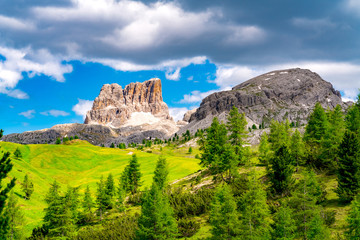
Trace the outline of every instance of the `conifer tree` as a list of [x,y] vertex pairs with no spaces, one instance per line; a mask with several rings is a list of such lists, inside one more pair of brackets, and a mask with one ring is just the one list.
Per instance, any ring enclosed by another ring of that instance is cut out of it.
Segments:
[[287,146],[288,148],[290,141],[290,128],[288,120],[284,122],[280,122],[272,120],[270,126],[270,132],[268,137],[270,137],[268,139],[271,144],[271,148],[274,152],[282,146]]
[[108,196],[109,194],[109,196],[111,200],[114,196],[116,192],[114,180],[112,174],[110,173],[107,178],[106,182],[105,183],[105,191]]
[[343,140],[340,145],[339,150],[338,159],[339,157],[338,182],[338,187],[336,191],[341,200],[348,202],[352,200],[359,192],[360,186],[360,149],[359,140],[357,136],[352,132],[346,131]]
[[247,128],[247,122],[244,113],[240,114],[238,110],[234,105],[233,107],[230,111],[227,119],[228,121],[226,125],[227,129],[230,134],[229,137],[229,141],[230,143],[234,148],[235,153],[238,157],[238,162],[243,163],[244,159],[243,155],[243,146],[246,142],[247,134],[248,133]]
[[270,160],[270,162],[268,171],[268,175],[271,186],[272,193],[283,195],[281,196],[288,195],[294,182],[293,176],[294,169],[292,164],[293,160],[286,146],[282,146],[277,150],[275,151],[274,155]]
[[11,191],[8,198],[6,207],[5,207],[4,211],[4,215],[8,216],[9,218],[9,230],[6,236],[6,239],[22,239],[23,235],[24,215],[19,205],[16,197],[13,191]]
[[234,198],[231,193],[230,188],[226,185],[218,187],[218,188],[212,202],[211,206],[210,219],[210,223],[212,227],[211,231],[214,239],[232,239],[240,235],[240,228],[239,230],[240,223],[239,218],[239,214],[236,210],[236,203]]
[[128,180],[128,191],[130,191],[132,195],[133,194],[137,193],[138,190],[142,184],[140,180],[142,175],[140,171],[140,165],[138,162],[138,160],[135,154],[133,154],[126,171],[126,175]]
[[173,210],[170,205],[168,197],[165,193],[165,187],[167,184],[167,177],[168,171],[166,167],[166,158],[160,157],[157,164],[154,174],[153,182],[150,191],[146,191],[143,198],[142,203],[141,214],[139,220],[139,228],[136,234],[138,239],[164,239],[162,240],[171,239],[175,239],[177,235],[177,224],[174,215]]
[[296,130],[291,137],[290,144],[290,150],[292,158],[295,159],[297,168],[298,170],[298,166],[303,164],[303,160],[305,153],[305,147],[302,138],[301,134],[296,128]]
[[309,223],[307,232],[306,239],[313,240],[318,240],[329,239],[330,235],[329,229],[327,227],[324,223],[324,221],[321,217],[320,213],[318,212],[316,212],[314,216]]
[[34,190],[33,184],[29,179],[28,175],[26,174],[24,178],[24,180],[21,184],[22,189],[25,195],[24,198],[28,200],[30,200],[30,198]]
[[22,158],[22,154],[19,148],[17,148],[14,152],[14,154],[15,158],[19,160],[20,159]]
[[117,193],[117,197],[116,208],[120,211],[118,212],[123,212],[125,209],[124,200],[125,202],[126,195],[126,191],[121,182],[122,181],[120,181]]
[[316,103],[315,107],[312,113],[310,114],[307,126],[306,127],[304,136],[304,140],[308,142],[316,143],[320,143],[322,137],[323,137],[327,130],[328,126],[328,120],[325,111],[319,102],[317,103]]
[[[3,213],[8,194],[10,191],[15,185],[15,178],[12,178],[9,183],[5,185],[5,184],[2,183],[3,179],[6,179],[13,166],[10,159],[10,153],[6,151],[0,159],[0,217],[0,234],[6,235],[8,231],[9,227],[8,222],[10,217]],[[3,131],[4,130],[0,130],[0,138],[2,137]]]
[[260,140],[259,149],[259,161],[266,166],[268,166],[269,159],[271,156],[271,152],[270,145],[268,141],[268,136],[266,132],[264,132],[261,136]]
[[158,186],[159,190],[164,190],[167,185],[167,179],[168,173],[169,173],[167,164],[166,159],[164,156],[160,156],[157,162],[156,169],[155,168],[153,182]]
[[107,208],[108,209],[110,207],[111,201],[110,197],[106,192],[106,186],[102,176],[101,176],[100,180],[97,185],[98,185],[97,190],[96,201],[99,212],[100,220],[102,220],[103,214]]
[[250,189],[242,196],[240,209],[241,215],[240,219],[241,221],[241,239],[248,239],[252,240],[259,239],[270,239],[271,229],[270,225],[272,222],[269,208],[266,201],[266,192],[262,189],[260,184],[256,178],[254,171],[250,175]]
[[273,238],[273,239],[278,240],[291,240],[295,238],[296,236],[296,227],[294,219],[292,217],[292,213],[293,213],[292,209],[287,206],[282,205],[275,214],[274,217]]
[[84,196],[82,203],[83,210],[84,214],[85,217],[87,222],[89,222],[91,218],[92,213],[92,209],[94,206],[94,202],[92,198],[89,186],[88,185],[85,191]]
[[[204,167],[208,167],[212,173],[216,174],[220,173],[224,180],[231,181],[232,177],[232,171],[238,163],[238,158],[237,158],[231,145],[228,143],[227,130],[224,124],[220,124],[217,118],[215,117],[212,122],[211,126],[206,130],[206,134],[199,140],[200,148],[203,152],[201,155],[201,163]],[[227,177],[225,180],[223,173],[227,173]]]
[[64,200],[69,208],[70,212],[71,212],[71,216],[73,223],[77,223],[79,219],[79,211],[80,199],[79,188],[77,187],[68,187],[66,194],[65,192]]
[[347,220],[347,229],[346,233],[347,239],[352,240],[356,240],[360,239],[360,197],[358,196],[353,200],[351,204],[351,208],[348,216],[346,220]]
[[360,136],[360,95],[359,93],[356,103],[351,106],[348,108],[346,118],[345,116],[346,122],[346,129],[350,131],[355,133],[359,138]]

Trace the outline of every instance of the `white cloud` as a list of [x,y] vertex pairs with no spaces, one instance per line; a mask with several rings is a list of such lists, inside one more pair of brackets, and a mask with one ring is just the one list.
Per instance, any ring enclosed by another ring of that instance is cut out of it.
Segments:
[[189,76],[187,79],[189,81],[191,81],[195,78],[193,76]]
[[294,18],[293,20],[292,18],[292,23],[294,26],[306,29],[310,29],[320,31],[324,31],[322,30],[333,28],[337,26],[338,25],[330,20],[331,19],[326,18],[318,19],[300,18]]
[[260,74],[260,71],[247,66],[225,65],[219,65],[216,71],[216,78],[213,82],[217,84],[219,86],[223,88],[227,88],[232,87]]
[[10,17],[4,16],[5,15],[0,15],[0,29],[3,28],[11,29],[15,30],[28,31],[32,30],[35,28],[34,24],[28,21],[29,20],[25,21]]
[[93,101],[88,100],[78,99],[78,103],[77,104],[73,106],[72,110],[78,115],[83,117],[84,120],[86,116],[86,113],[90,110],[91,110],[93,103]]
[[19,115],[21,115],[29,119],[33,118],[35,113],[35,110],[30,110],[23,112],[19,113]]
[[176,68],[176,70],[171,72],[172,71],[167,71],[165,74],[166,79],[170,80],[174,80],[175,81],[179,80],[181,75],[180,76],[180,72],[181,68],[177,67],[179,68]]
[[230,27],[232,33],[225,39],[225,43],[227,44],[240,45],[249,44],[253,44],[264,41],[266,37],[266,34],[264,30],[256,26],[230,26],[229,29]]
[[57,81],[63,82],[65,79],[63,75],[72,71],[72,65],[65,65],[61,64],[61,60],[55,56],[51,54],[48,50],[42,49],[34,51],[30,48],[17,49],[0,47],[0,55],[4,56],[5,60],[0,62],[0,93],[4,93],[11,97],[22,99],[26,99],[29,98],[27,94],[18,89],[14,89],[17,85],[19,81],[23,78],[22,74],[23,72],[28,73],[29,78],[42,74],[46,75],[53,78]]
[[64,111],[58,110],[48,110],[50,111],[41,112],[40,114],[47,116],[52,116],[57,117],[62,116],[66,116],[70,115],[69,113]]
[[173,117],[175,121],[182,120],[185,113],[191,109],[185,108],[187,107],[183,107],[181,108],[169,108],[169,112],[172,117]]
[[349,11],[354,13],[359,16],[360,16],[360,2],[357,0],[345,0],[345,8]]
[[197,103],[202,101],[202,99],[215,92],[220,91],[221,90],[213,90],[206,92],[201,92],[196,90],[194,91],[193,91],[189,94],[185,94],[183,98],[183,99],[180,100],[179,103]]

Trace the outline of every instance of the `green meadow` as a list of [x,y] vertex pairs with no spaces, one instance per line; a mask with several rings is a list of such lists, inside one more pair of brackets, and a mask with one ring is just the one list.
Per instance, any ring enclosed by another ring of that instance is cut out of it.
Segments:
[[[97,183],[102,175],[105,179],[111,172],[117,184],[120,176],[123,170],[127,164],[132,154],[136,154],[141,167],[143,185],[143,189],[151,185],[153,174],[157,159],[161,153],[165,156],[169,165],[169,182],[179,179],[200,170],[199,160],[194,157],[198,151],[196,150],[191,154],[187,153],[187,149],[183,148],[175,148],[165,147],[161,149],[157,146],[152,147],[151,150],[140,151],[130,148],[131,149],[104,148],[92,145],[85,141],[76,140],[67,145],[46,145],[42,144],[32,145],[23,145],[4,142],[0,142],[0,151],[8,151],[13,153],[18,147],[22,154],[22,159],[16,160],[12,154],[13,169],[10,174],[10,177],[16,177],[17,181],[14,190],[15,194],[21,197],[19,203],[24,211],[26,225],[25,229],[26,235],[30,234],[31,229],[41,224],[43,214],[43,210],[46,206],[44,198],[49,188],[51,183],[55,180],[60,183],[62,192],[66,191],[67,186],[76,187],[80,187],[81,194],[88,184],[94,198],[95,196]],[[20,185],[27,173],[34,185],[34,192],[30,200],[24,200]]]

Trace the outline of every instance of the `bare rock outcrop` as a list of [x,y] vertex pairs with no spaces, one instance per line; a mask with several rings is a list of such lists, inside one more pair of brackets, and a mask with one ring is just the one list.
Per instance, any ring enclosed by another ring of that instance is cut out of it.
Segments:
[[[168,120],[172,120],[169,114],[168,106],[163,101],[162,95],[161,80],[156,78],[140,83],[131,83],[124,88],[117,84],[105,84],[102,88],[98,97],[94,101],[92,109],[86,114],[85,124],[99,124],[114,127],[121,127],[127,123],[132,117],[133,113],[149,113],[152,115],[146,114],[136,116],[139,118],[149,116],[149,118],[153,117]],[[137,125],[136,122],[131,123]]]
[[251,79],[234,87],[229,91],[216,92],[203,99],[198,109],[191,115],[189,123],[180,130],[179,133],[189,130],[192,132],[199,128],[205,128],[210,125],[213,117],[216,116],[225,121],[227,114],[234,105],[240,110],[238,111],[244,112],[249,121],[257,125],[264,123],[267,127],[272,119],[280,121],[287,119],[291,122],[299,123],[301,125],[307,123],[307,119],[317,102],[320,102],[323,107],[332,109],[339,104],[345,109],[349,104],[343,103],[339,92],[333,88],[332,84],[324,80],[316,73],[309,70],[296,68],[292,69],[272,71]]

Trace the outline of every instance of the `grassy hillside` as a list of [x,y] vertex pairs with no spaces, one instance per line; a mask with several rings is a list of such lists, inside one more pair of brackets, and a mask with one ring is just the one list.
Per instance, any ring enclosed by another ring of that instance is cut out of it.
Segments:
[[68,145],[22,145],[4,142],[0,142],[1,151],[8,151],[12,153],[18,148],[21,150],[23,157],[21,160],[12,159],[14,166],[10,176],[17,178],[17,184],[15,188],[15,194],[22,196],[20,185],[27,173],[34,184],[34,193],[30,200],[26,201],[21,198],[19,202],[25,211],[26,225],[25,231],[29,234],[32,229],[40,224],[43,214],[43,208],[46,206],[43,200],[48,190],[51,183],[56,179],[62,187],[60,191],[66,191],[67,186],[75,187],[81,186],[81,193],[88,184],[94,197],[96,190],[96,184],[102,176],[106,177],[110,173],[112,173],[117,184],[120,175],[133,153],[136,154],[141,165],[143,188],[150,186],[156,162],[160,154],[164,154],[168,161],[170,170],[169,179],[171,181],[184,177],[200,169],[199,160],[193,157],[198,152],[194,151],[191,155],[187,153],[187,149],[170,149],[166,147],[161,152],[159,147],[153,147],[150,153],[145,152],[134,149],[127,149],[123,150],[119,149],[105,148],[94,146],[84,141],[77,140]]

